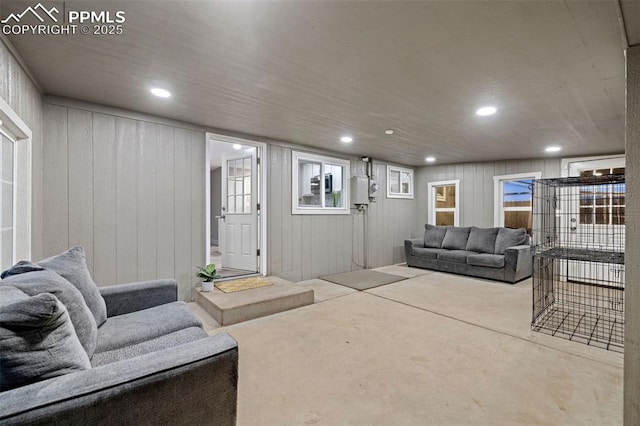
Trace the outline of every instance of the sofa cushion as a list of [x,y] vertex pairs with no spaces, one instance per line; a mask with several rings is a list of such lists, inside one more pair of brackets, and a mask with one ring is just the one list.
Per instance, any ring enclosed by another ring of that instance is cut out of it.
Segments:
[[480,266],[494,268],[504,268],[505,262],[504,255],[500,255],[483,253],[481,254],[472,254],[467,257],[467,263],[470,265]]
[[43,293],[33,296],[29,296],[15,287],[2,285],[0,291],[0,391],[4,391],[39,381],[77,371],[85,370],[91,367],[89,359],[76,334],[65,306],[53,294]]
[[98,330],[98,341],[96,352],[104,352],[140,343],[190,327],[202,327],[202,323],[198,319],[190,310],[186,303],[180,301],[165,304],[146,309],[112,317]]
[[[56,273],[29,262],[22,261],[3,273],[5,277],[0,284],[14,286],[30,296],[34,296],[43,293],[51,293],[65,306],[79,340],[90,359],[96,347],[97,331],[96,323],[81,294],[71,283]],[[16,273],[20,270],[24,273]]]
[[486,253],[493,254],[495,250],[495,243],[499,228],[484,228],[472,227],[470,231],[467,243],[466,250],[481,253]]
[[469,235],[471,227],[447,227],[446,233],[442,243],[442,248],[453,250],[465,250],[466,248]]
[[424,245],[427,248],[441,248],[443,240],[445,236],[447,230],[447,226],[436,226],[428,224],[425,224]]
[[433,248],[423,248],[415,247],[413,248],[412,249],[412,255],[425,258],[432,259],[436,259],[439,252],[446,251],[445,249]]
[[505,254],[506,248],[524,244],[526,244],[528,240],[528,236],[525,228],[514,229],[504,228],[499,228],[495,244],[494,254]]
[[437,259],[440,260],[454,262],[462,263],[466,263],[467,257],[471,255],[476,253],[464,250],[443,250],[437,254]]
[[209,335],[200,327],[191,327],[180,330],[149,340],[117,349],[108,350],[103,352],[96,352],[91,360],[91,365],[95,367],[131,358],[145,354],[176,346],[207,337]]
[[41,260],[38,264],[57,273],[67,280],[79,290],[83,297],[96,322],[96,326],[100,327],[107,319],[107,311],[105,302],[100,293],[98,287],[93,280],[87,267],[84,249],[78,246],[70,249],[58,255]]

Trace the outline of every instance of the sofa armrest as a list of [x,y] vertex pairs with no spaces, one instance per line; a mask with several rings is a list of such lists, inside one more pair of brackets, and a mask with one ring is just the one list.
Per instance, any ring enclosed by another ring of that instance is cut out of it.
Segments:
[[224,333],[163,350],[83,371],[65,375],[4,392],[0,400],[0,424],[165,424],[169,422],[177,424],[208,424],[235,425],[237,405],[238,351],[237,342],[229,335]]
[[410,255],[413,247],[417,247],[422,248],[424,247],[424,239],[420,238],[416,239],[410,239],[404,240],[405,253],[406,255]]
[[508,247],[505,251],[505,280],[514,283],[532,275],[532,254],[530,245],[520,245],[518,246]]
[[102,287],[98,288],[105,301],[107,309],[107,317],[111,317],[141,310],[168,303],[177,301],[178,289],[176,280],[170,279],[155,280]]

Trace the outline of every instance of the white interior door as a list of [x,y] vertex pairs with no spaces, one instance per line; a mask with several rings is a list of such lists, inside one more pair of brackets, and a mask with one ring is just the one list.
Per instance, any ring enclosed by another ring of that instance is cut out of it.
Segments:
[[[624,183],[613,183],[615,184],[588,185],[572,188],[573,193],[568,197],[569,201],[563,204],[563,207],[573,214],[560,216],[568,223],[560,223],[566,231],[561,234],[566,236],[565,244],[570,247],[611,252],[624,252],[625,230],[625,193],[626,189]],[[617,282],[624,283],[624,265],[614,265],[606,263],[599,263],[576,261],[568,261],[567,278],[571,280],[589,282]],[[569,176],[589,178],[596,176],[613,174],[617,175],[625,173],[625,157],[573,162],[569,166]]]
[[251,147],[223,157],[221,186],[222,202],[222,214],[219,222],[220,246],[223,267],[250,271],[254,272],[258,270],[258,220],[257,204],[258,200],[257,159],[257,148]]

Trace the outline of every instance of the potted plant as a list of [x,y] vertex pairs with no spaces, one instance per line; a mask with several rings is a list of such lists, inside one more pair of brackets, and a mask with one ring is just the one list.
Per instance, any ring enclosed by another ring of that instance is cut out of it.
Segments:
[[204,267],[198,267],[198,271],[196,276],[203,279],[202,284],[202,292],[208,292],[213,290],[213,280],[221,277],[216,274],[216,264],[209,264]]

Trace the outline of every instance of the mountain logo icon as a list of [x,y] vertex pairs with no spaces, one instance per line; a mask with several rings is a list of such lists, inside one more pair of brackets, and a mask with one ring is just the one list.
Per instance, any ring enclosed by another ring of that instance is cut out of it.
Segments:
[[54,14],[58,14],[59,10],[55,7],[48,9],[39,3],[34,7],[28,6],[23,12],[18,14],[14,13],[9,14],[6,18],[0,21],[3,24],[8,24],[12,19],[16,24],[21,21],[23,17],[29,13],[36,17],[40,22],[44,23],[46,21],[42,16],[49,17],[53,22],[57,23],[58,21]]

